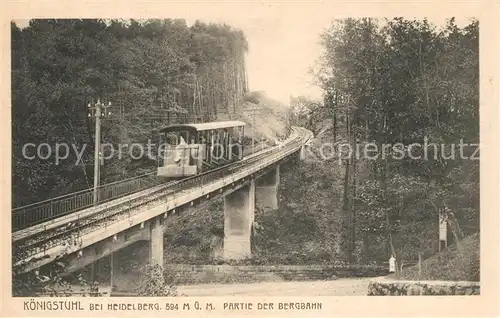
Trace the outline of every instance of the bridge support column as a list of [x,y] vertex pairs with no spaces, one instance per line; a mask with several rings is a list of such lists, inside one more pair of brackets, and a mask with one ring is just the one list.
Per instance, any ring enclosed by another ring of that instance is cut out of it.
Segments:
[[117,255],[114,255],[118,252],[112,252],[109,257],[110,271],[110,293],[116,292],[118,288],[118,279],[117,279],[120,274],[120,268],[117,261],[118,259]]
[[256,184],[256,200],[257,204],[265,210],[274,209],[278,209],[278,191],[280,176],[280,168],[278,164],[277,167],[265,175],[257,179]]
[[255,183],[253,179],[249,184],[224,197],[224,236],[223,255],[224,259],[228,260],[232,259],[236,260],[243,259],[251,254],[251,236],[254,219],[255,203]]
[[124,259],[137,261],[139,266],[147,265],[148,263],[157,264],[163,267],[163,254],[164,248],[163,243],[164,225],[162,217],[156,217],[139,228],[137,226],[135,231],[131,231],[117,236],[113,244],[123,244],[131,241],[134,243],[130,243],[123,248],[110,253],[110,277],[111,293],[118,292],[129,291],[136,287],[138,283],[137,279],[141,279],[139,274],[134,274],[130,268],[122,267]]
[[159,265],[163,267],[164,254],[163,233],[164,235],[163,226],[163,222],[162,218],[158,217],[151,221],[150,226],[150,261],[152,264]]
[[305,160],[306,152],[306,145],[303,145],[300,150],[299,155],[299,159],[301,160]]
[[[104,271],[104,266],[103,261],[97,258],[97,251],[94,249],[88,249],[83,253],[84,257],[85,257],[92,259],[92,258],[96,259],[92,261],[86,265],[87,270],[87,274],[86,278],[88,283],[99,282],[103,275]],[[89,261],[84,259],[79,258],[80,264],[82,263],[86,264],[85,263]]]
[[89,282],[92,283],[95,281],[99,282],[100,279],[102,275],[103,270],[102,266],[103,267],[102,261],[101,261],[98,259],[96,260],[90,264],[89,273]]
[[93,282],[98,280],[97,265],[98,259],[90,264],[89,273],[89,283],[93,283]]

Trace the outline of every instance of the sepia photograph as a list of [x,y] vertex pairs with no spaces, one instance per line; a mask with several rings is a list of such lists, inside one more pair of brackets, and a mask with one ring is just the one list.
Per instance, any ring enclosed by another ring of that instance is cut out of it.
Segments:
[[[313,296],[477,296],[482,294],[480,234],[481,230],[480,177],[480,37],[481,19],[464,11],[462,15],[350,15],[321,14],[318,18],[294,15],[236,14],[227,9],[216,15],[199,16],[158,13],[160,17],[84,18],[11,18],[10,23],[10,158],[11,298],[26,299],[19,312],[88,310],[78,297],[119,298],[134,301],[128,310],[161,312],[195,310],[321,312],[327,302]],[[250,302],[235,301],[242,296],[271,297],[310,297],[286,301]],[[105,310],[125,310],[122,303],[100,303]],[[139,297],[169,297],[173,302],[156,303]],[[203,301],[204,297],[221,297],[221,305]],[[198,300],[189,305],[175,299]]]

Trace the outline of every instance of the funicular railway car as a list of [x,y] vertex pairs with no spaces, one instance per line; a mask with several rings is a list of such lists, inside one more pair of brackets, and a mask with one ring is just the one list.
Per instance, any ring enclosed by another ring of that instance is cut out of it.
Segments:
[[157,175],[165,177],[178,178],[195,175],[238,160],[241,160],[243,155],[243,146],[242,141],[244,134],[244,129],[245,123],[240,121],[224,121],[222,122],[216,122],[192,124],[180,124],[170,125],[159,130],[160,138],[158,169]]

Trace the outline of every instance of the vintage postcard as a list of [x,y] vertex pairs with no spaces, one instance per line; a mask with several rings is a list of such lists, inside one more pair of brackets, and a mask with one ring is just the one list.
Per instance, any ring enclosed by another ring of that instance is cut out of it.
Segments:
[[2,159],[2,317],[75,316],[299,316],[499,316],[497,215],[498,185],[498,93],[499,5],[495,2],[282,2],[272,1],[238,2],[26,2],[7,1],[2,18],[2,136],[5,149]]

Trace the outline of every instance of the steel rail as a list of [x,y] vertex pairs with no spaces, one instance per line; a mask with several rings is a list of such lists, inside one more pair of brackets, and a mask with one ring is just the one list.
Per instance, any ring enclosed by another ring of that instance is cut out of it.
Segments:
[[[232,165],[241,164],[241,163],[234,163],[206,172],[202,174],[177,181],[171,182],[165,185],[158,186],[155,188],[146,190],[140,193],[137,193],[120,200],[117,200],[116,204],[108,205],[99,211],[92,209],[87,213],[80,213],[66,217],[61,218],[62,220],[56,223],[51,222],[42,226],[34,226],[38,231],[32,229],[19,231],[13,236],[13,241],[16,242],[38,233],[59,228],[64,228],[64,225],[73,222],[73,224],[80,223],[86,219],[96,215],[101,215],[107,212],[106,209],[117,207],[121,205],[129,203],[133,200],[143,197],[149,197],[159,190],[181,183],[188,184],[185,182],[190,180],[200,178],[204,175],[212,174],[220,170],[228,168]],[[262,156],[272,149],[269,149],[246,158],[245,161],[251,160],[258,156]],[[47,235],[52,235],[54,234],[47,233]]]
[[[41,201],[19,207],[13,208],[11,214],[11,223],[13,231],[17,231],[82,210],[94,207],[93,198],[94,190],[90,188]],[[166,182],[166,179],[156,175],[156,170],[142,175],[121,180],[98,186],[98,205],[141,191]],[[251,153],[254,151],[248,151],[248,147],[246,151]]]
[[[67,228],[54,234],[49,235],[45,238],[41,237],[37,240],[27,244],[18,244],[13,248],[18,251],[21,250],[28,253],[21,253],[25,255],[14,254],[20,256],[15,258],[15,263],[27,258],[59,244],[62,240],[75,239],[86,233],[90,232],[97,227],[107,226],[107,224],[115,222],[117,217],[124,214],[128,215],[129,219],[133,214],[138,214],[139,207],[144,207],[148,208],[154,204],[165,195],[169,195],[178,196],[189,190],[194,185],[198,185],[202,187],[209,179],[211,181],[224,178],[246,168],[247,166],[266,158],[268,152],[276,152],[279,156],[282,147],[273,147],[261,154],[257,154],[245,162],[241,162],[229,165],[230,167],[222,167],[214,171],[210,171],[205,174],[191,177],[189,178],[168,186],[163,185],[154,190],[154,196],[146,195],[149,199],[116,211],[112,210],[107,213],[90,215],[85,222],[75,227]],[[298,135],[294,138],[290,138],[287,143],[287,147],[292,146],[293,153],[303,145],[294,145],[293,142],[299,137]],[[271,156],[270,160],[266,160],[257,167],[264,169],[275,156]],[[289,152],[285,151],[283,156],[288,156]],[[303,142],[306,143],[310,136]],[[134,213],[130,212],[137,211]]]
[[[226,168],[233,164],[238,164],[236,163],[232,163],[225,166],[217,168],[195,176],[180,180],[173,181],[131,194],[125,197],[119,198],[112,201],[71,214],[62,216],[53,220],[46,221],[45,223],[32,226],[28,228],[17,231],[13,233],[12,238],[13,242],[23,240],[31,236],[44,232],[57,229],[70,223],[76,223],[95,214],[104,213],[109,209],[118,207],[140,197],[152,195],[156,190],[179,183],[191,178],[195,178],[214,171]],[[251,155],[244,157],[240,163],[245,162],[272,150],[272,148],[268,148],[251,154]]]
[[[141,206],[146,205],[160,196],[176,191],[175,186],[182,183],[184,187],[189,184],[184,180],[174,182],[151,189],[146,190],[144,193],[140,193],[131,198],[108,209],[98,212],[93,211],[89,214],[84,216],[76,215],[77,219],[68,226],[67,222],[54,228],[49,231],[38,232],[39,235],[33,235],[15,240],[14,246],[16,251],[21,250],[27,252],[42,242],[50,240],[49,244],[44,244],[43,248],[46,249],[58,244],[61,238],[71,232],[79,231],[83,228],[100,221],[137,208]],[[219,170],[224,171],[229,165],[205,173],[212,175]],[[147,199],[141,202],[134,202],[145,198]],[[37,248],[34,253],[39,252],[41,248]]]

